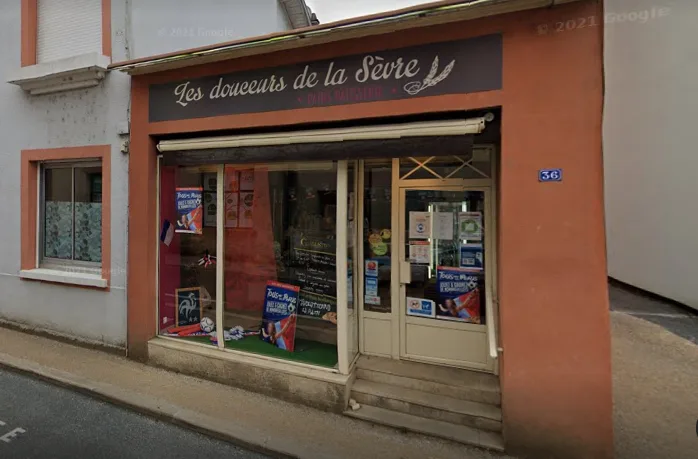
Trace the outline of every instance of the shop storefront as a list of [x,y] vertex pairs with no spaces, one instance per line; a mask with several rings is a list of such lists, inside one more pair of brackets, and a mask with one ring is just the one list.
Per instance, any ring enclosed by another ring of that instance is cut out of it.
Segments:
[[[162,223],[158,270],[159,336],[311,366],[348,376],[359,354],[418,360],[494,372],[496,333],[492,299],[495,272],[488,263],[495,250],[493,199],[497,144],[473,145],[473,139],[495,115],[486,117],[274,133],[159,141],[159,219]],[[245,143],[252,159],[264,155],[264,150],[282,151],[291,141],[298,155],[305,149],[318,156],[332,150],[331,143],[341,143],[341,156],[363,159],[334,160],[329,156],[313,161],[227,162],[226,157]],[[380,155],[386,142],[400,147],[402,158],[370,158],[368,147]],[[205,160],[212,144],[221,152]],[[441,144],[430,156],[416,156]],[[453,344],[441,347],[444,337]]]
[[[610,438],[610,357],[605,292],[600,163],[601,51],[599,30],[576,31],[576,38],[541,34],[533,24],[553,24],[568,17],[598,14],[597,2],[585,1],[550,9],[535,9],[473,20],[471,8],[340,30],[318,28],[305,45],[267,39],[236,44],[228,49],[118,64],[133,75],[129,232],[129,354],[162,366],[329,410],[344,411],[353,401],[362,360],[399,362],[487,377],[502,389],[488,414],[472,426],[503,437],[509,449],[546,452],[576,444],[597,457],[607,457]],[[565,169],[565,182],[541,182],[538,171],[550,168]]]

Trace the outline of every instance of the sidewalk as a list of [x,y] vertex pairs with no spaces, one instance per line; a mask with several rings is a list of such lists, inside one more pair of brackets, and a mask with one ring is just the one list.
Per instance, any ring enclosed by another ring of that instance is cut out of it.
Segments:
[[323,412],[238,389],[154,368],[117,356],[11,330],[0,328],[0,366],[26,372],[154,417],[199,431],[274,456],[308,458],[343,458],[372,457],[408,459],[478,459],[507,457],[471,447],[362,422],[344,416]]

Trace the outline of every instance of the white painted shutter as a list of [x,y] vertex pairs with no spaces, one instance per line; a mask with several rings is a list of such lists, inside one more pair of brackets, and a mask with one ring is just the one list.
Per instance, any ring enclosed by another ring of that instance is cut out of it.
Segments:
[[38,63],[56,60],[94,52],[102,53],[102,0],[38,0],[37,11],[38,16],[37,59]]

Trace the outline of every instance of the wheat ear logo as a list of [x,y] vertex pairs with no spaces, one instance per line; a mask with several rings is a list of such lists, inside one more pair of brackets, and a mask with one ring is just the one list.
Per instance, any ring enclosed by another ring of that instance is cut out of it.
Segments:
[[452,60],[443,70],[438,76],[436,76],[439,66],[439,58],[437,54],[432,64],[429,74],[425,77],[423,81],[415,81],[407,83],[404,87],[404,90],[411,95],[415,95],[430,87],[434,86],[446,78],[452,71],[455,64],[455,60]]

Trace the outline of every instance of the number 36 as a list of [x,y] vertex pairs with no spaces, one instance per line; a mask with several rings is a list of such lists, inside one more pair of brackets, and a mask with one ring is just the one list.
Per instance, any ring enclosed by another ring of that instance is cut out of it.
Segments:
[[562,169],[544,169],[539,171],[539,181],[543,182],[552,181],[562,181]]

